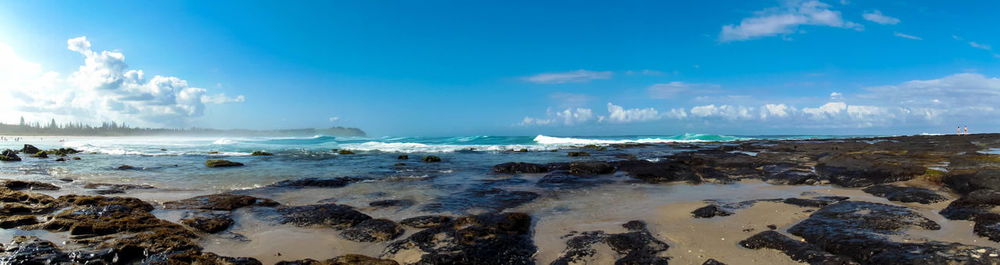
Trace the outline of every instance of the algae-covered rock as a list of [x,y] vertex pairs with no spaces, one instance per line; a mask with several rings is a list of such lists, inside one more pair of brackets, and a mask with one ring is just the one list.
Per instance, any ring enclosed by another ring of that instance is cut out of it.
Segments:
[[424,156],[422,160],[424,162],[441,162],[441,158],[437,156]]
[[250,155],[253,156],[272,156],[273,154],[268,152],[262,151],[255,151]]
[[209,167],[215,168],[216,167],[234,167],[243,166],[244,164],[242,163],[225,160],[207,160],[206,162],[206,166]]
[[21,161],[21,159],[14,150],[7,149],[0,153],[0,161],[9,161],[7,162]]

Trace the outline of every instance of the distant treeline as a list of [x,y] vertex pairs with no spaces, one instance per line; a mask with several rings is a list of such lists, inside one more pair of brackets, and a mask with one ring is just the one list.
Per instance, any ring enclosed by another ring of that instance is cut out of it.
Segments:
[[304,137],[317,135],[338,136],[366,136],[365,132],[357,128],[336,127],[325,129],[311,129],[261,130],[251,130],[239,129],[227,130],[200,128],[173,129],[169,128],[144,128],[130,127],[124,123],[110,122],[105,122],[98,126],[80,123],[69,123],[57,124],[54,119],[46,125],[35,122],[25,122],[22,117],[19,124],[6,124],[0,123],[0,135],[41,136],[156,136],[160,135],[193,136],[253,136]]

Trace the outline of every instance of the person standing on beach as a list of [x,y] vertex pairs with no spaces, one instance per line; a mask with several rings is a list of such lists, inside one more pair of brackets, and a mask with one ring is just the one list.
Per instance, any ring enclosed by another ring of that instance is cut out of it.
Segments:
[[962,133],[961,126],[957,126],[956,133],[956,135],[962,135]]
[[964,135],[968,135],[968,131],[967,124],[964,128]]

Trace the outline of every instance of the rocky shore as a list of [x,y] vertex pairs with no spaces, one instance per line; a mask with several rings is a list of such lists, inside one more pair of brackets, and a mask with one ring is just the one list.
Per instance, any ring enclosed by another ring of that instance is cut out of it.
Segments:
[[[586,146],[560,151],[572,162],[535,163],[503,160],[474,174],[486,176],[470,185],[431,184],[439,193],[388,189],[434,180],[433,178],[383,179],[361,176],[286,179],[266,186],[166,201],[150,201],[133,198],[157,187],[124,183],[85,183],[86,194],[66,194],[60,190],[75,180],[48,182],[9,179],[0,184],[0,228],[19,232],[1,246],[0,264],[538,264],[760,264],[1000,264],[1000,133],[961,136],[914,136],[817,140],[753,140],[722,143]],[[293,237],[273,241],[294,243],[298,232],[326,234],[325,242],[341,242],[343,249],[327,250],[300,242],[311,254],[268,251],[265,245],[243,255],[210,242],[253,245],[267,237]],[[4,150],[0,159],[9,166],[27,159],[55,159],[82,156],[80,163],[88,161],[85,152],[71,149],[40,150],[27,144],[19,150]],[[707,188],[719,189],[758,182],[758,190],[724,190],[721,195],[683,201],[659,201],[659,193]],[[394,161],[407,155],[383,154],[395,162],[371,167],[413,167],[413,171],[445,168],[451,157],[425,156],[413,166]],[[622,211],[588,213],[592,223],[566,212],[580,203],[596,209],[605,206]],[[244,163],[206,158],[205,171],[244,167]],[[782,197],[767,197],[788,186],[809,190]],[[653,159],[636,159],[634,153],[673,150]],[[629,192],[644,193],[636,200],[627,200]],[[361,205],[348,199],[363,195],[366,201]],[[123,164],[120,170],[142,170]],[[277,235],[262,230],[291,231]]]

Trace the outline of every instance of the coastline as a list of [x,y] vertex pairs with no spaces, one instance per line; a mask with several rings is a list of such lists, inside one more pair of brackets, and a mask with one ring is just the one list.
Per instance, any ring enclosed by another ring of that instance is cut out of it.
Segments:
[[[82,178],[60,180],[69,170],[51,162],[22,155],[23,162],[3,162],[0,178],[34,182],[7,181],[3,191],[5,232],[0,239],[8,250],[0,254],[0,259],[17,255],[63,262],[108,261],[111,256],[131,262],[168,261],[197,261],[210,264],[272,264],[279,261],[340,258],[357,262],[441,263],[560,264],[625,262],[699,264],[711,258],[726,264],[791,264],[840,261],[861,263],[964,262],[998,263],[999,218],[992,217],[994,177],[1000,166],[1000,156],[990,153],[1000,147],[1000,134],[798,140],[744,140],[729,142],[629,143],[594,146],[581,145],[526,152],[500,151],[504,157],[472,152],[407,154],[411,157],[400,161],[398,152],[376,152],[353,155],[308,156],[282,153],[272,157],[247,157],[244,167],[217,169],[198,164],[164,168],[154,163],[134,170],[90,171]],[[219,188],[193,189],[128,182],[132,175],[181,173],[184,178],[239,176],[250,170],[294,173],[253,180],[261,183],[234,189]],[[78,163],[102,162],[105,169],[120,161],[143,163],[155,157],[138,155],[125,160],[105,154],[90,154],[83,148]],[[309,167],[331,163],[362,164],[357,169],[309,175]],[[14,239],[15,235],[30,235],[55,243],[45,252],[28,253],[30,244],[46,245],[37,239]],[[222,154],[188,157],[186,161],[235,158]],[[714,206],[711,216],[697,219],[691,212]],[[897,219],[874,223],[852,221],[867,217]],[[264,169],[255,167],[265,162],[291,165]],[[403,221],[421,216],[442,216],[416,223]],[[889,185],[890,192],[864,191],[879,185]],[[421,162],[428,156],[441,156],[441,162]],[[212,233],[199,228],[227,225]],[[875,250],[878,255],[861,254],[858,248]],[[827,230],[822,240],[813,228]],[[70,255],[74,250],[89,255]],[[823,214],[843,210],[840,215]]]

